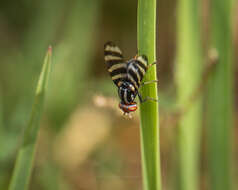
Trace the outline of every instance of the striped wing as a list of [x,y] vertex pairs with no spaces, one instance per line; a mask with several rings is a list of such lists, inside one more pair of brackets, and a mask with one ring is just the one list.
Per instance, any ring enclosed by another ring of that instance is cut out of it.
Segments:
[[107,66],[108,71],[113,81],[118,87],[120,86],[122,81],[127,78],[127,63],[124,61],[122,53],[119,47],[117,46],[112,42],[107,42],[104,46],[104,56],[105,62]]
[[142,81],[145,74],[148,68],[148,60],[146,56],[144,55],[140,55],[142,56],[136,56],[136,58],[129,61],[128,64],[127,71],[128,75],[128,79],[134,86],[137,90],[139,89],[141,82]]

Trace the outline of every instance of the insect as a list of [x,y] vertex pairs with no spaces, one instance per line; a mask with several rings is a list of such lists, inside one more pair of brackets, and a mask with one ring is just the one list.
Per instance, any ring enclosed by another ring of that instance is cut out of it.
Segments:
[[119,47],[112,42],[107,42],[104,46],[104,56],[105,62],[107,66],[108,71],[114,83],[118,88],[118,94],[120,99],[119,108],[123,111],[125,115],[129,115],[129,113],[137,110],[137,104],[135,101],[137,94],[141,103],[150,100],[155,100],[152,98],[148,97],[145,99],[143,99],[138,91],[141,85],[148,84],[152,82],[156,82],[158,81],[150,81],[142,84],[142,80],[148,69],[148,68],[154,64],[148,65],[148,61],[147,56],[143,55],[138,56],[138,55],[131,59],[126,62],[123,57],[122,52]]

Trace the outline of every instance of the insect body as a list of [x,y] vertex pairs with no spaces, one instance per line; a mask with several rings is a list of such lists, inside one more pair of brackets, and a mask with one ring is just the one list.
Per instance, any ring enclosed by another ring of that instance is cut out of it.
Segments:
[[104,56],[108,71],[113,81],[118,88],[118,94],[121,100],[119,104],[120,109],[126,114],[130,113],[131,112],[136,111],[137,107],[137,105],[135,101],[134,101],[137,95],[138,95],[141,102],[143,101],[139,93],[138,92],[142,80],[148,68],[148,60],[146,56],[145,55],[137,56],[134,58],[127,61],[124,60],[122,53],[119,47],[118,47],[112,42],[107,42],[104,46]]

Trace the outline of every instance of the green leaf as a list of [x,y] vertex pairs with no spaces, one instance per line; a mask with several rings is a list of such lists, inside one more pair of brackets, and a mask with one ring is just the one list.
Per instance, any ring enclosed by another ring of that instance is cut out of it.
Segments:
[[51,58],[52,50],[49,46],[44,62],[42,69],[36,89],[35,98],[30,118],[29,122],[24,132],[23,141],[19,150],[17,157],[13,174],[10,183],[9,190],[23,190],[27,189],[29,184],[31,173],[33,166],[34,157],[36,149],[37,135],[39,131],[40,122],[44,101],[45,94],[49,75],[51,66]]

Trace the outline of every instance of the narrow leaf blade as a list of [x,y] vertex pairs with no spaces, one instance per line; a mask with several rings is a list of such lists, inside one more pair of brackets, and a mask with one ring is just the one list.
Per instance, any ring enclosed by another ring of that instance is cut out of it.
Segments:
[[42,111],[46,89],[48,79],[50,71],[51,65],[51,58],[52,50],[50,46],[49,48],[45,57],[45,58],[42,69],[37,86],[35,96],[35,98],[30,118],[29,122],[24,132],[23,139],[23,143],[22,143],[18,153],[13,174],[11,180],[9,187],[9,190],[23,190],[27,189],[30,179],[31,173],[33,166],[34,156],[36,148],[37,136],[37,135],[39,131],[39,126],[42,113]]

